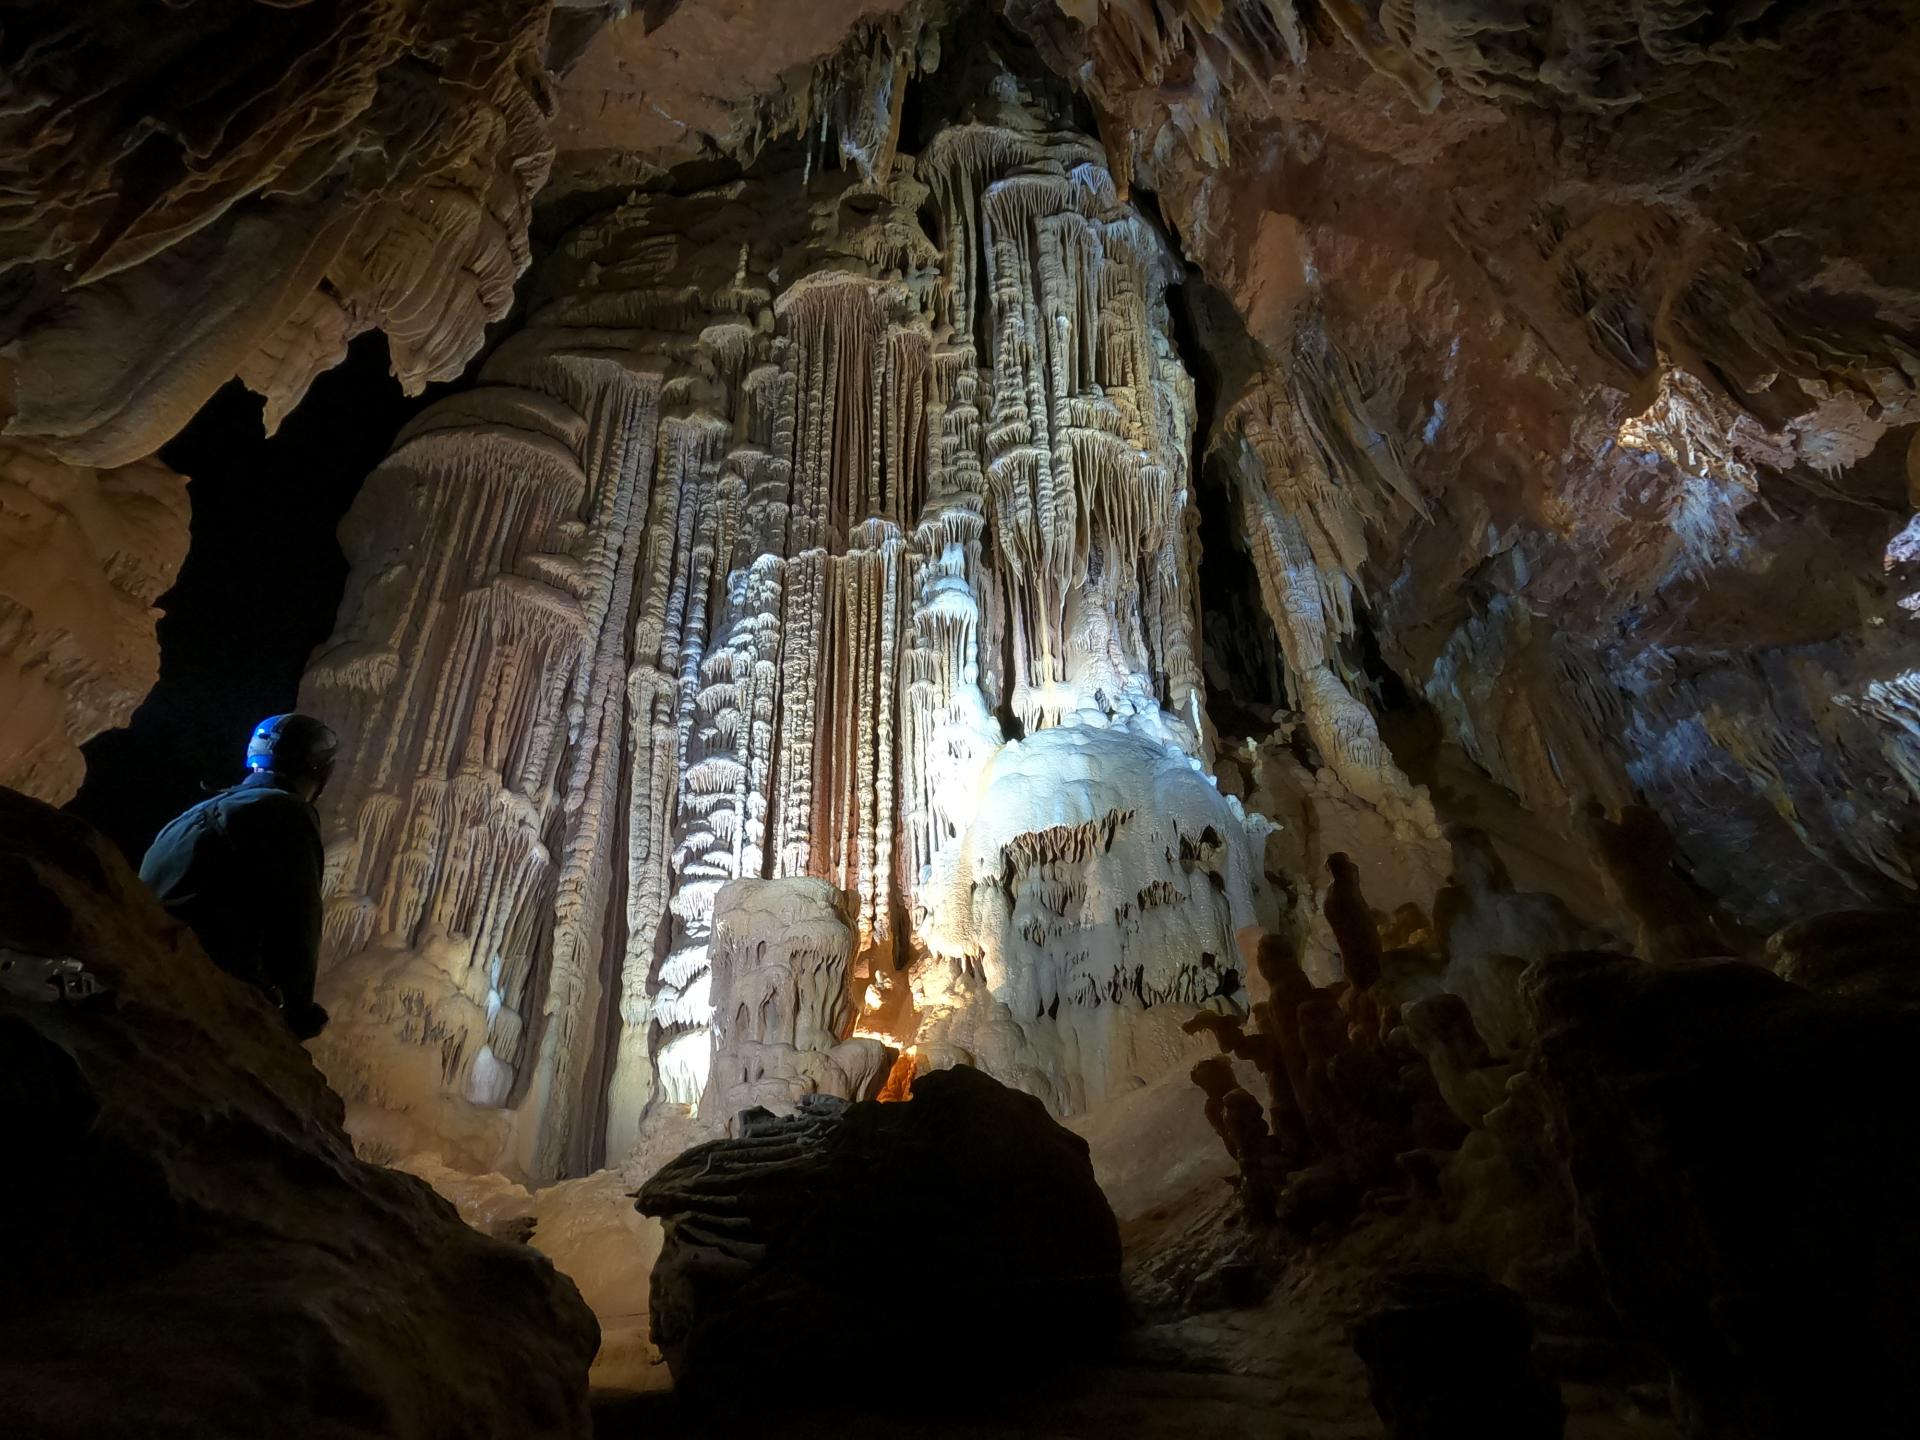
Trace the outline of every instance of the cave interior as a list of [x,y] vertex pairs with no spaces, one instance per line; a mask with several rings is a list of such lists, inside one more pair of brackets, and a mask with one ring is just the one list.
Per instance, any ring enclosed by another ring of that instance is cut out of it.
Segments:
[[[1920,1014],[1920,201],[1912,186],[1920,15],[1860,0],[200,0],[156,16],[141,0],[11,0],[0,28],[0,1092],[21,1136],[0,1210],[15,1282],[0,1298],[0,1431],[35,1437],[823,1435],[1877,1440],[1920,1432],[1920,1149],[1907,1074]],[[340,752],[319,799],[318,1035],[303,1042],[135,877],[163,824],[238,780],[253,722],[294,710],[325,722]]]

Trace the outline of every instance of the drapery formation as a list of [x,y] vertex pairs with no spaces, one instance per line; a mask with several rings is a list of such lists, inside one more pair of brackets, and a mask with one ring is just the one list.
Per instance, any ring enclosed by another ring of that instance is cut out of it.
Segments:
[[[1098,146],[1008,105],[997,123],[953,126],[877,180],[807,174],[748,180],[690,196],[639,196],[568,235],[540,278],[523,328],[489,360],[476,386],[422,416],[369,483],[345,530],[354,568],[337,635],[314,661],[303,700],[341,728],[348,758],[328,808],[333,822],[324,989],[337,1017],[321,1056],[375,1143],[558,1174],[631,1144],[650,1106],[698,1102],[711,1059],[709,946],[716,892],[737,878],[813,876],[850,895],[863,1019],[904,1047],[935,1012],[947,1052],[992,1031],[985,1057],[1068,1110],[1114,1078],[1056,1012],[1019,1013],[1044,967],[1073,1005],[1203,998],[1252,904],[1239,815],[1205,780],[1188,468],[1194,405],[1161,295],[1173,272],[1162,239],[1117,195]],[[1027,735],[1084,729],[1071,751],[1187,797],[1173,819],[1119,795],[1102,814],[1068,817],[1042,780],[1016,823],[973,836],[976,803]],[[969,895],[999,883],[1034,894],[1059,825],[1104,824],[1107,845],[1072,862],[1097,872],[1110,852],[1135,856],[1126,875],[1039,887],[1059,902],[1012,957]],[[1137,977],[1121,940],[1134,909],[1187,902],[1202,916],[1168,974]]]

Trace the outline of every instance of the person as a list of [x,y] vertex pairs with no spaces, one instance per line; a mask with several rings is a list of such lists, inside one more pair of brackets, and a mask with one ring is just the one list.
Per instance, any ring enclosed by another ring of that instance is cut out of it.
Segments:
[[215,965],[257,989],[282,1010],[293,1033],[303,1041],[319,1033],[329,1017],[313,1000],[320,934],[323,844],[315,803],[331,774],[338,740],[324,722],[294,712],[264,719],[253,731],[245,758],[249,774],[242,782],[185,811],[162,830],[145,855],[139,875],[170,913],[193,930]]

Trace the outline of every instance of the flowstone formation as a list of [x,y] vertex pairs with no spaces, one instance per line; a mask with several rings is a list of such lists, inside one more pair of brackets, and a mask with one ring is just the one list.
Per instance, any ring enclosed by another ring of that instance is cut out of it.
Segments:
[[[1663,5],[1644,0],[1570,0],[1529,10],[1450,0],[1302,5],[1286,0],[1012,0],[1007,15],[1091,102],[1117,178],[1150,189],[1182,249],[1255,349],[1221,399],[1247,398],[1211,435],[1214,464],[1234,471],[1250,536],[1285,562],[1263,577],[1292,669],[1318,685],[1305,706],[1315,742],[1352,785],[1366,783],[1372,686],[1387,670],[1463,754],[1578,850],[1587,802],[1655,810],[1677,854],[1737,921],[1764,932],[1813,910],[1905,900],[1915,890],[1915,514],[1920,391],[1914,199],[1881,179],[1904,165],[1906,135],[1883,98],[1912,89],[1919,50],[1910,9],[1860,4]],[[1314,667],[1317,637],[1344,632],[1350,604],[1379,659],[1368,678],[1342,658]]]
[[969,113],[905,155],[894,128],[841,147],[850,170],[779,167],[691,195],[638,194],[566,235],[535,284],[525,324],[490,357],[476,386],[422,415],[369,482],[342,532],[354,565],[337,632],[309,669],[302,702],[340,729],[347,758],[333,788],[323,996],[336,1018],[319,1051],[367,1144],[550,1175],[626,1154],[651,1106],[696,1107],[714,1075],[718,991],[716,905],[729,881],[813,879],[852,898],[847,1015],[814,1038],[910,1051],[922,1069],[972,1061],[1070,1114],[1171,1064],[1180,1020],[1239,991],[1236,934],[1260,917],[1259,826],[1214,788],[1200,674],[1191,487],[1193,388],[1174,348],[1164,290],[1175,274],[1164,238],[1117,194],[1096,142],[1055,126],[1046,99],[989,66]]
[[158,674],[152,602],[170,586],[186,549],[186,483],[154,456],[232,378],[261,394],[270,433],[363,331],[385,331],[396,376],[409,391],[462,374],[529,263],[531,206],[551,167],[548,0],[205,0],[157,12],[136,0],[17,0],[0,30],[0,398],[0,517],[0,713],[0,780],[52,801],[70,798],[81,782],[80,743],[127,720]]
[[820,1094],[848,1100],[868,1100],[888,1077],[896,1053],[872,1037],[851,1037],[856,1007],[848,979],[854,943],[850,896],[813,877],[745,878],[729,882],[716,896],[709,956],[712,1047],[700,1111],[710,1124],[724,1125],[755,1106],[790,1109],[807,1095]]
[[268,429],[300,400],[313,376],[339,362],[351,337],[374,327],[388,332],[398,377],[411,389],[460,374],[479,347],[485,323],[504,315],[528,258],[528,212],[552,162],[546,48],[550,0],[393,0],[243,0],[195,6],[164,27],[136,0],[101,0],[77,10],[51,0],[13,5],[0,50],[10,97],[0,124],[0,171],[8,180],[0,220],[0,334],[13,361],[11,435],[30,439],[70,463],[113,467],[146,457],[174,434],[222,383],[237,375],[267,398]]

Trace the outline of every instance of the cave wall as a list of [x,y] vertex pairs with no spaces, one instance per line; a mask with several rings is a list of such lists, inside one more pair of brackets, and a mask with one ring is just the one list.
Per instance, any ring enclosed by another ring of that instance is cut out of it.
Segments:
[[12,98],[0,127],[0,166],[10,178],[0,245],[14,410],[7,429],[76,464],[121,465],[152,453],[234,374],[265,396],[270,430],[355,335],[377,326],[391,337],[395,373],[412,394],[429,380],[456,378],[479,347],[485,323],[504,314],[529,256],[526,234],[531,201],[550,168],[547,0],[495,0],[456,6],[421,0],[372,7],[341,0],[293,6],[250,0],[200,6],[185,23],[157,28],[145,6],[111,0],[70,17],[67,7],[35,0],[7,27],[4,58]]
[[[334,801],[329,939],[344,1009],[333,1062],[374,1119],[425,1104],[454,1149],[551,1172],[621,1146],[655,1096],[692,1106],[707,1074],[704,948],[713,893],[729,879],[813,875],[855,895],[857,1029],[924,1064],[978,1058],[1070,1112],[1172,1052],[1082,1025],[1076,997],[1180,995],[1238,964],[1233,935],[1291,891],[1307,964],[1327,978],[1323,860],[1337,848],[1394,857],[1371,894],[1424,904],[1448,869],[1441,820],[1492,803],[1524,816],[1501,839],[1633,928],[1589,808],[1650,802],[1695,880],[1753,927],[1826,905],[1909,896],[1916,793],[1909,568],[1916,327],[1904,133],[1883,98],[1912,86],[1912,20],[1870,4],[1666,8],[1578,0],[1521,26],[1442,0],[1369,7],[1015,0],[992,8],[1057,78],[993,79],[968,6],[738,7],[754,43],[725,47],[712,5],[294,6],[230,0],[152,44],[128,5],[65,21],[35,4],[3,43],[16,93],[0,141],[16,197],[1,258],[14,500],[101,582],[80,630],[25,564],[9,567],[7,650],[24,686],[14,773],[51,795],[72,789],[71,742],[124,715],[152,664],[133,620],[177,563],[179,507],[146,456],[233,375],[265,393],[271,426],[356,332],[385,328],[403,385],[460,372],[531,261],[531,208],[563,143],[556,251],[476,383],[407,432],[347,527],[357,574],[306,692],[355,748]],[[1259,593],[1213,613],[1266,614],[1283,703],[1271,733],[1241,704],[1224,741],[1207,706],[1196,495],[1224,495]],[[1173,283],[1219,297],[1220,324],[1177,343]],[[688,91],[689,56],[728,64],[726,95]],[[1400,747],[1412,712],[1438,732],[1432,755]],[[920,118],[937,74],[949,127]]]
[[[340,722],[357,756],[338,800],[329,937],[341,1014],[330,1063],[402,1152],[433,1134],[546,1174],[625,1149],[651,1106],[698,1104],[711,1064],[707,952],[713,893],[734,878],[814,875],[855,896],[857,1031],[926,1065],[975,1060],[1072,1114],[1182,1053],[1154,1021],[1086,1020],[1103,997],[1203,1003],[1278,880],[1316,979],[1335,974],[1323,861],[1338,848],[1377,859],[1376,900],[1427,906],[1450,868],[1440,821],[1472,805],[1452,778],[1438,808],[1422,780],[1445,771],[1529,817],[1521,832],[1593,920],[1638,925],[1590,812],[1650,802],[1696,880],[1748,924],[1911,891],[1907,649],[1879,559],[1908,511],[1897,454],[1914,392],[1903,299],[1757,185],[1762,154],[1809,154],[1817,126],[1791,100],[1824,44],[1858,48],[1884,20],[1799,15],[1613,43],[1596,20],[1570,51],[1515,60],[1448,40],[1426,6],[1366,22],[1245,4],[1195,10],[1012,4],[1007,21],[1090,102],[1096,138],[1056,129],[1074,107],[1044,82],[983,75],[949,124],[901,149],[902,109],[915,85],[949,105],[980,29],[945,31],[919,6],[854,26],[844,47],[708,120],[712,144],[763,163],[720,188],[640,192],[567,232],[480,384],[409,431],[350,522],[356,568],[337,638],[315,661],[307,703]],[[1230,508],[1283,663],[1279,728],[1218,745],[1201,675],[1196,500],[1202,470]],[[1193,340],[1214,371],[1202,416],[1165,297],[1179,253],[1220,310]],[[1433,723],[1442,757],[1396,758],[1383,727],[1397,706]],[[1657,137],[1711,116],[1719,141],[1671,176]],[[1739,214],[1689,200],[1689,185],[1755,192]],[[626,149],[662,174],[686,137]],[[1792,573],[1809,577],[1794,607],[1757,599]],[[648,49],[660,36],[615,26],[594,43]],[[784,127],[804,142],[763,156]]]
[[1086,87],[1117,174],[1151,190],[1181,245],[1254,342],[1250,391],[1346,371],[1397,471],[1353,446],[1296,505],[1323,585],[1351,598],[1400,682],[1435,711],[1449,742],[1578,846],[1582,807],[1644,799],[1666,819],[1694,876],[1751,923],[1768,927],[1811,909],[1912,896],[1910,549],[1916,400],[1914,198],[1900,185],[1908,128],[1888,102],[1915,83],[1912,16],[1874,5],[1556,5],[1550,17],[1511,24],[1488,7],[1421,0],[1386,6],[1017,3],[1008,11],[1060,72]]
[[[1892,5],[1568,0],[1521,17],[1472,0],[1064,0],[680,3],[200,0],[158,38],[139,6],[24,3],[0,33],[0,414],[0,782],[59,799],[79,781],[79,741],[127,716],[153,677],[152,610],[185,546],[184,483],[152,456],[217,387],[238,376],[278,423],[356,334],[384,329],[406,389],[476,371],[405,430],[347,520],[348,594],[301,698],[341,730],[347,757],[328,796],[324,1065],[360,1155],[428,1174],[472,1220],[563,1256],[615,1333],[618,1368],[660,1384],[643,1289],[660,1240],[626,1204],[663,1157],[814,1093],[897,1099],[930,1070],[976,1065],[1086,1132],[1167,1354],[1320,1387],[1345,1424],[1360,1403],[1341,1327],[1359,1287],[1408,1256],[1460,1260],[1521,1290],[1584,1419],[1664,1383],[1680,1424],[1792,1430],[1842,1397],[1869,1409],[1905,1316],[1899,1264],[1849,1264],[1856,1194],[1892,1207],[1911,1189],[1904,1152],[1846,1132],[1787,1208],[1820,1206],[1818,1262],[1780,1266],[1745,1135],[1880,1079],[1904,988],[1818,1005],[1796,992],[1868,936],[1897,980],[1910,910],[1813,919],[1813,977],[1699,956],[1758,953],[1759,931],[1812,910],[1911,899],[1915,881],[1920,329],[1908,160],[1916,22]],[[1278,1227],[1295,1237],[1284,1286],[1254,1306]],[[1796,1052],[1846,1081],[1805,1090]]]
[[105,469],[61,462],[30,446],[0,440],[0,694],[0,784],[55,803],[71,796],[80,786],[85,767],[79,746],[101,731],[125,723],[159,676],[153,606],[185,558],[188,537],[184,479],[153,459]]
[[0,45],[6,99],[0,123],[0,415],[5,415],[0,670],[9,699],[0,741],[0,779],[38,796],[65,801],[81,784],[80,742],[127,720],[158,674],[152,606],[177,574],[186,547],[186,483],[153,457],[222,386],[236,377],[263,396],[270,433],[360,333],[387,333],[395,375],[410,394],[463,373],[529,262],[528,219],[552,160],[547,0],[489,0],[485,4],[229,1],[191,5],[157,25],[151,7],[112,0],[80,7],[28,0],[10,7]]

